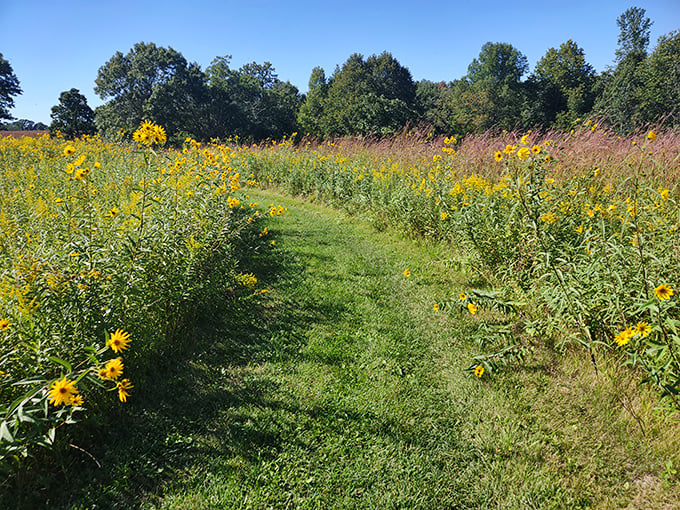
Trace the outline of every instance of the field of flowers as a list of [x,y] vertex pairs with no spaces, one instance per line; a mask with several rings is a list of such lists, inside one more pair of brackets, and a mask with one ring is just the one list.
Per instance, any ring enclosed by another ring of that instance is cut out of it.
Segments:
[[312,196],[350,210],[371,211],[377,222],[401,226],[411,234],[431,237],[465,249],[467,270],[479,273],[482,284],[476,289],[451,289],[451,296],[432,305],[436,311],[458,310],[480,316],[478,339],[483,352],[470,363],[469,372],[480,377],[527,354],[538,342],[561,348],[568,344],[582,344],[590,353],[596,371],[598,356],[613,356],[641,373],[642,380],[655,386],[672,408],[680,410],[680,310],[677,299],[680,286],[680,254],[678,192],[680,177],[680,137],[676,132],[660,133],[650,130],[624,139],[588,120],[567,133],[509,133],[468,137],[462,142],[450,137],[437,140],[407,134],[399,138],[374,142],[340,141],[323,144],[274,142],[251,149],[243,170],[292,194]]
[[[223,146],[207,149],[189,139],[182,150],[164,150],[166,135],[162,127],[146,122],[134,134],[134,143],[106,143],[96,138],[68,142],[59,138],[0,138],[0,373],[0,459],[7,465],[29,454],[36,445],[51,446],[59,428],[128,401],[142,382],[145,363],[160,350],[177,348],[178,333],[190,323],[202,304],[221,299],[249,299],[264,291],[257,288],[257,279],[242,265],[246,252],[268,248],[269,242],[258,206],[243,193],[239,152]],[[269,207],[268,213],[281,214],[280,209]]]
[[[578,343],[588,349],[596,369],[599,356],[611,356],[640,373],[676,411],[680,408],[680,307],[680,211],[677,198],[680,179],[680,134],[649,131],[624,139],[587,121],[568,133],[516,133],[437,139],[409,134],[387,140],[325,142],[286,140],[250,146],[187,141],[181,149],[163,149],[166,136],[162,128],[146,121],[133,136],[133,143],[108,143],[97,138],[68,142],[59,138],[0,139],[0,412],[0,460],[21,459],[37,445],[53,445],[59,428],[133,399],[146,363],[159,350],[174,348],[182,330],[192,323],[202,303],[223,299],[251,299],[262,291],[244,263],[244,254],[271,246],[263,218],[287,212],[271,203],[263,208],[248,200],[247,188],[274,186],[294,195],[310,196],[353,211],[370,212],[377,225],[396,225],[409,233],[452,244],[452,262],[480,276],[478,288],[452,289],[450,295],[432,304],[434,311],[469,313],[479,318],[477,339],[481,352],[469,365],[470,374],[482,378],[528,353],[539,343],[559,348]],[[405,276],[427,268],[408,268]]]

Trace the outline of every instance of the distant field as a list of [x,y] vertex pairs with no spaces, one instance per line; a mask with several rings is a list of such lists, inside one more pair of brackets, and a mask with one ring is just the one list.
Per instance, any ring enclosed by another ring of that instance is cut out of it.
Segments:
[[28,137],[37,138],[48,133],[48,131],[44,130],[32,130],[30,131],[0,131],[0,137],[5,137],[12,136],[16,138]]

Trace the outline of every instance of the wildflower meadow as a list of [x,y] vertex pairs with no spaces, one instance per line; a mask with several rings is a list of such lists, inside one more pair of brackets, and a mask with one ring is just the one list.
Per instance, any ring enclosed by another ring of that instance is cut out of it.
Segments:
[[145,121],[133,135],[132,143],[111,143],[88,137],[69,142],[57,137],[0,139],[0,167],[3,173],[0,189],[0,458],[6,467],[31,454],[36,446],[52,446],[59,430],[93,413],[103,412],[115,402],[123,406],[143,383],[135,378],[156,351],[175,347],[178,332],[192,321],[200,304],[227,293],[234,299],[251,299],[265,290],[257,288],[257,278],[241,266],[243,254],[268,244],[261,209],[243,193],[239,152],[223,147],[206,149],[191,139],[180,150],[165,150],[166,134],[162,127]]
[[[125,410],[146,387],[157,354],[176,352],[206,304],[228,300],[244,308],[264,300],[266,292],[250,262],[253,254],[266,253],[276,258],[275,218],[289,214],[284,205],[258,204],[254,196],[281,193],[331,205],[370,220],[376,232],[397,227],[408,237],[424,239],[449,254],[445,260],[432,261],[468,275],[465,286],[452,284],[418,316],[455,331],[458,323],[473,340],[460,373],[480,393],[488,390],[486,383],[529,360],[538,349],[559,355],[569,350],[585,351],[589,370],[598,373],[603,362],[613,363],[656,392],[666,415],[680,411],[680,273],[678,185],[680,178],[679,134],[649,129],[623,138],[592,121],[579,122],[568,132],[485,133],[460,139],[408,132],[386,138],[319,140],[298,136],[248,145],[236,139],[203,143],[190,139],[170,148],[163,127],[146,121],[130,136],[113,141],[87,136],[71,142],[58,137],[0,139],[0,385],[0,457],[5,472],[59,442],[75,423],[103,423],[98,417]],[[263,371],[274,370],[254,390],[253,418],[243,418],[246,408],[237,407],[228,422],[247,436],[243,457],[235,456],[228,462],[244,462],[254,443],[275,449],[288,412],[305,413],[305,401],[312,396],[304,381],[324,329],[318,326],[309,336],[310,347],[273,346],[301,357],[298,366],[281,354],[281,368],[269,361],[253,367],[210,367],[211,374],[231,375],[225,384],[241,388]],[[412,388],[416,376],[409,373],[416,344],[404,336],[394,358],[350,368],[340,343],[363,337],[376,343],[381,334],[348,325],[324,360],[322,381],[337,372],[341,381],[380,381]],[[304,390],[301,404],[268,407],[259,397],[275,375]],[[402,292],[419,287],[430,266],[414,264],[385,269]],[[284,328],[301,328],[318,312],[326,328],[345,308],[318,305],[321,312],[305,309]],[[351,281],[368,278],[358,266],[343,277]],[[266,423],[275,427],[271,435],[248,435]],[[344,287],[347,301],[373,306]],[[323,281],[342,287],[345,280],[318,276]],[[283,332],[269,334],[267,341],[276,344]],[[389,377],[376,368],[390,366]],[[377,417],[367,412],[366,424]],[[291,333],[299,343],[303,333]],[[409,356],[399,354],[409,344]],[[340,427],[338,441],[346,440]]]
[[538,343],[559,348],[579,344],[589,351],[596,371],[598,356],[612,356],[641,373],[641,380],[654,386],[676,412],[680,407],[680,318],[677,300],[680,287],[680,255],[678,189],[680,178],[680,140],[676,132],[658,133],[652,129],[623,138],[592,121],[579,121],[568,131],[471,135],[460,141],[453,137],[434,138],[407,132],[396,138],[360,142],[348,140],[315,144],[311,141],[268,143],[251,149],[244,172],[253,172],[258,181],[284,188],[288,193],[312,196],[352,211],[370,211],[377,223],[396,225],[412,235],[427,237],[453,245],[452,258],[462,258],[470,270],[479,274],[482,285],[474,289],[454,289],[433,306],[435,311],[461,311],[480,318],[477,339],[482,352],[470,362],[469,373],[485,378],[503,366],[521,359]]

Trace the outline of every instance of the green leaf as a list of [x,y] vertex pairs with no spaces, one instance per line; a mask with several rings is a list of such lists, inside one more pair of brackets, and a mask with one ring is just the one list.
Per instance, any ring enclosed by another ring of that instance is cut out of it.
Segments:
[[24,412],[24,410],[23,406],[20,406],[17,410],[17,415],[18,419],[20,422],[24,422],[35,423],[35,420]]
[[72,365],[66,361],[54,356],[48,356],[48,359],[53,362],[61,365],[66,368],[68,372],[72,372]]
[[0,422],[0,439],[11,443],[15,441],[5,421],[1,421],[3,422]]

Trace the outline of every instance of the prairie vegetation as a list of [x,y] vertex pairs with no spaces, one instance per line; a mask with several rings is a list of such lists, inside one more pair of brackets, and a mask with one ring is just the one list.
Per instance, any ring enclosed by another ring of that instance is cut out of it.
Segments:
[[[52,138],[2,138],[2,239],[1,362],[3,486],[21,508],[49,501],[77,508],[95,505],[177,507],[250,500],[254,505],[319,504],[378,506],[383,504],[524,506],[663,505],[675,498],[678,367],[678,189],[680,141],[676,132],[645,130],[624,138],[587,119],[566,132],[488,133],[459,139],[406,132],[397,137],[327,141],[287,139],[243,146],[236,140],[203,144],[187,138],[181,149],[163,149],[165,129],[146,121],[133,135],[134,143]],[[351,216],[299,204],[301,197],[330,204]],[[396,229],[415,241],[395,240],[388,234]],[[73,490],[63,492],[59,476],[68,476]],[[285,218],[289,207],[299,208],[297,218]],[[54,458],[61,467],[59,474],[48,468]]]
[[68,142],[58,138],[4,138],[0,140],[0,167],[3,173],[0,200],[0,455],[5,468],[32,453],[36,446],[53,446],[58,429],[78,421],[84,414],[107,412],[113,392],[124,403],[141,383],[128,374],[138,373],[142,379],[145,368],[159,351],[178,348],[177,339],[206,306],[229,299],[251,299],[258,294],[257,280],[241,263],[244,253],[266,243],[259,206],[237,194],[242,184],[237,152],[224,147],[222,151],[201,150],[197,142],[188,143],[184,151],[157,152],[166,140],[164,128],[147,122],[133,134],[137,145],[106,143],[96,138]]
[[468,249],[465,262],[480,274],[485,284],[479,289],[455,292],[435,305],[440,309],[488,310],[490,321],[480,324],[478,342],[491,351],[474,358],[469,370],[487,374],[507,362],[523,356],[536,341],[563,346],[570,341],[584,345],[596,366],[598,355],[611,355],[642,373],[643,380],[655,386],[676,411],[680,379],[677,292],[680,287],[677,189],[680,165],[677,133],[640,132],[624,139],[587,120],[566,133],[543,132],[488,134],[467,137],[461,144],[453,138],[415,140],[409,132],[401,138],[362,145],[341,141],[303,148],[274,143],[253,150],[246,164],[259,181],[281,187],[290,193],[317,197],[350,210],[371,211],[376,222],[397,225],[414,235],[426,236]]

